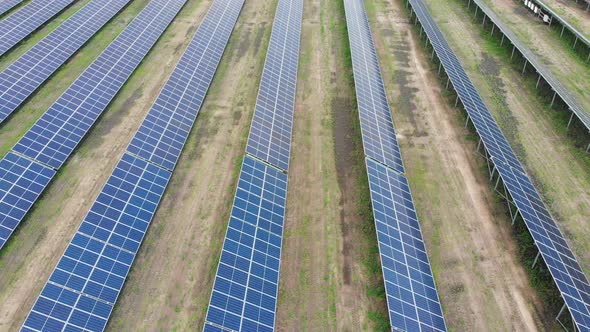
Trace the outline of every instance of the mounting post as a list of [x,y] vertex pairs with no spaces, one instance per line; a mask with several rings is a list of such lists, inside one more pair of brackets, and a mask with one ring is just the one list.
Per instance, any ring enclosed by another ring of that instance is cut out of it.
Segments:
[[500,46],[503,46],[504,41],[505,37],[505,36],[506,35],[502,34],[501,42]]
[[524,75],[528,61],[525,59],[524,66],[523,65],[522,75]]
[[550,106],[551,108],[553,105],[555,100],[556,94],[555,90],[554,92],[554,96],[553,94],[552,100]]
[[536,84],[536,88],[537,90],[540,82],[541,76],[540,73]]
[[512,60],[514,55],[515,50],[515,46],[513,44],[513,47],[511,57],[510,59]]
[[540,251],[539,251],[536,256],[532,265],[531,268],[534,268],[536,264],[538,261],[540,255]]
[[574,112],[572,111],[570,118],[567,125],[567,129],[569,129],[571,123],[574,115]]

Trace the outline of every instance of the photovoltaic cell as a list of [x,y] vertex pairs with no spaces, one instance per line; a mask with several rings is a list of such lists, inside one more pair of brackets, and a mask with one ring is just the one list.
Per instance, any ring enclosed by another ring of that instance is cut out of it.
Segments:
[[246,152],[270,163],[284,170],[288,169],[291,142],[291,138],[297,75],[299,44],[300,40],[302,13],[302,7],[301,0],[296,1],[280,1],[277,10],[277,17],[281,23],[273,26],[270,42],[263,71],[247,146]]
[[59,68],[106,23],[113,17],[127,4],[130,0],[93,0],[82,8],[0,73],[0,124],[20,105],[46,80]]
[[352,60],[366,162],[373,212],[375,221],[391,327],[396,331],[447,331],[434,280],[412,198],[408,182],[404,175],[404,168],[396,137],[374,44],[362,0],[344,0],[352,56]]
[[73,2],[73,0],[34,0],[27,4],[11,15],[0,21],[0,55],[2,55],[21,41]]
[[5,0],[0,2],[0,15],[2,15],[10,10],[22,2],[24,1],[22,0]]
[[215,1],[197,31],[198,38],[194,38],[188,47],[177,66],[148,113],[144,121],[128,147],[128,151],[134,154],[168,169],[173,170],[202,104],[234,25],[243,4],[243,0]]
[[287,175],[247,155],[244,159],[233,206],[207,314],[204,331],[232,330],[237,331],[273,331],[274,327],[276,301],[278,293],[279,270],[287,187]]
[[408,0],[410,4],[428,37],[458,95],[475,127],[490,158],[503,181],[507,191],[516,206],[535,242],[568,308],[579,331],[590,331],[590,285],[578,262],[557,225],[509,144],[493,117],[487,108],[450,47],[422,1],[418,0]]
[[511,168],[503,162],[495,160],[494,163],[522,216],[558,287],[580,331],[590,331],[590,285],[584,273],[551,215],[527,175]]
[[280,0],[277,7],[250,133],[229,223],[219,263],[203,330],[208,332],[217,331],[274,331],[279,277],[281,248],[285,214],[289,159],[302,18],[303,0]]
[[376,53],[368,21],[364,12],[363,3],[356,1],[346,1],[347,13],[346,17],[352,57],[354,77],[364,150],[366,155],[395,169],[400,173],[404,172],[403,162],[397,141],[389,106],[382,79],[380,67]]
[[[59,262],[28,316],[22,328],[23,331],[103,331],[141,243],[171,176],[171,172],[156,164],[126,152],[117,165]],[[236,3],[243,4],[243,0],[217,0],[216,3],[223,2],[228,3],[228,10],[218,18],[225,26],[217,30],[207,29],[198,29],[192,41],[201,40],[213,33],[213,38],[222,38],[227,41],[226,34],[230,35],[241,9]],[[217,63],[222,55],[223,48],[220,53],[208,54],[209,58]],[[164,7],[169,8],[172,4],[160,1]],[[195,58],[201,58],[202,54],[194,53]],[[208,24],[218,23],[205,19]],[[191,66],[183,68],[193,70]]]
[[0,250],[7,240],[19,224],[23,217],[32,206],[46,186],[56,173],[51,169],[10,152],[0,161]]
[[187,0],[159,0],[150,2],[138,16],[103,52],[41,117],[15,146],[13,150],[23,154],[57,169],[61,167],[114,97],[131,75]]
[[406,331],[446,331],[441,307],[427,255],[407,179],[393,170],[367,157],[366,163],[378,240],[387,298],[392,327]]
[[151,221],[171,175],[168,171],[128,154],[124,154],[61,258],[23,326],[23,331],[50,331],[83,329],[93,331],[103,331],[113,306],[120,292],[140,244]]

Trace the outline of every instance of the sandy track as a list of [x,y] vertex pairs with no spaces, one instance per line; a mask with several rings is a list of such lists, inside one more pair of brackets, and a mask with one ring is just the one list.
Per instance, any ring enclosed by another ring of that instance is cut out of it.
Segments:
[[520,264],[515,243],[502,204],[496,201],[488,187],[487,178],[481,167],[483,161],[474,154],[475,145],[465,138],[468,134],[457,111],[448,106],[448,102],[442,95],[436,77],[436,71],[430,69],[430,58],[424,57],[420,43],[410,31],[406,13],[402,11],[401,0],[371,0],[374,32],[377,42],[386,84],[393,104],[392,109],[410,182],[436,279],[447,322],[450,328],[463,331],[534,331],[542,329],[538,313],[543,307],[530,287],[526,273]]
[[129,331],[198,330],[202,327],[231,206],[241,159],[254,105],[268,37],[276,2],[247,1],[244,7],[205,102],[187,143],[168,189],[159,208],[126,284],[109,326],[112,331]]

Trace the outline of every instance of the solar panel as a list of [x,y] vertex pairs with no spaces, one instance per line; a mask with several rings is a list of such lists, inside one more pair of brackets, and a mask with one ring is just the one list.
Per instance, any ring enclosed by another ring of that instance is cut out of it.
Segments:
[[10,10],[22,2],[24,1],[22,0],[7,0],[0,2],[0,15],[2,15]]
[[270,163],[284,170],[288,169],[291,142],[291,138],[298,63],[299,38],[301,30],[302,6],[298,1],[287,2],[283,1],[278,4],[277,13],[289,13],[280,17],[282,24],[276,24],[273,28],[261,80],[260,86],[247,145],[246,152]]
[[40,41],[13,63],[0,73],[0,124],[20,105],[46,80],[105,24],[112,18],[127,4],[130,0],[93,0]]
[[229,331],[273,331],[277,298],[282,237],[283,232],[287,185],[287,178],[286,174],[247,155],[244,159],[233,206],[209,305],[204,331]]
[[[22,328],[23,331],[102,331],[105,327],[114,305],[119,295],[132,263],[171,176],[171,172],[154,163],[126,152],[121,159],[67,248],[29,314]],[[216,17],[223,26],[219,29],[198,29],[191,43],[202,40],[210,35],[227,41],[239,14],[243,0],[218,0],[212,5],[217,7],[221,2],[225,2],[223,14]],[[202,50],[210,61],[217,63],[223,52],[213,53],[212,49]],[[171,0],[152,0],[163,8],[173,8]],[[182,56],[185,62],[204,57],[197,52]],[[218,22],[207,19],[212,13],[212,7],[201,25],[216,26]],[[191,66],[176,67],[191,71],[196,63]]]
[[0,162],[0,249],[3,247],[7,240],[16,228],[24,216],[37,199],[48,183],[55,176],[55,171],[42,165],[17,155],[9,151]]
[[20,9],[0,22],[0,55],[2,55],[44,24],[47,21],[56,15],[73,2],[73,0],[52,0],[48,1],[40,0],[34,0]]
[[499,172],[508,193],[512,199],[522,217],[555,281],[578,329],[585,331],[590,331],[590,286],[586,277],[564,237],[531,181],[490,112],[487,108],[450,47],[422,1],[418,0],[408,0],[410,4],[428,37],[446,72],[476,129],[495,168]]
[[303,7],[303,0],[279,0],[277,7],[250,133],[232,210],[203,329],[205,331],[274,331],[279,277],[281,248],[285,213],[290,147]]
[[391,327],[397,331],[447,331],[434,280],[412,198],[408,182],[404,175],[404,167],[395,133],[372,35],[362,0],[345,0],[345,9],[360,119],[373,212],[375,222]]
[[446,331],[441,306],[438,297],[434,280],[416,213],[407,179],[393,170],[367,157],[366,162],[372,202],[382,267],[385,283],[390,319],[393,328],[405,331]]
[[400,174],[404,172],[403,162],[397,141],[390,110],[382,80],[380,67],[366,16],[361,14],[364,10],[361,2],[359,7],[357,3],[348,1],[347,22],[353,65],[354,76],[364,151],[366,155],[396,169]]
[[151,1],[138,16],[130,24],[102,53],[43,115],[14,147],[13,150],[54,168],[59,169],[90,129],[137,67],[187,0]]
[[140,244],[151,221],[171,175],[168,171],[128,154],[124,154],[61,258],[23,326],[23,330],[38,331],[78,330],[102,331],[120,292]]
[[590,285],[583,271],[559,229],[527,175],[511,168],[503,162],[495,160],[494,164],[521,214],[536,244],[568,306],[580,331],[590,330]]
[[144,121],[128,147],[128,151],[134,154],[159,165],[169,170],[173,170],[202,104],[220,59],[241,9],[243,1],[215,1],[197,31],[198,39],[194,38],[188,47],[177,66],[148,113]]

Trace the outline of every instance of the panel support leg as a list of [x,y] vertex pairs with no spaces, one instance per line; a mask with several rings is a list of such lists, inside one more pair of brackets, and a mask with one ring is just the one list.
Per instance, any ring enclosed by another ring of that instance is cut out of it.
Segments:
[[537,90],[540,82],[541,76],[540,73],[536,84],[536,88]]
[[459,99],[459,98],[458,94],[456,97],[455,106],[456,107],[457,107]]
[[512,61],[515,51],[515,46],[513,45],[512,53],[511,54],[511,58],[510,58]]
[[505,36],[506,35],[502,34],[501,42],[500,46],[503,46],[504,41],[505,37]]
[[536,264],[538,261],[540,255],[540,251],[539,251],[536,256],[533,263],[531,268],[534,268]]
[[570,126],[574,115],[574,112],[572,111],[570,118],[567,125],[567,129],[569,129]]
[[524,75],[528,61],[526,59],[523,67],[522,74],[523,75]]
[[556,92],[554,92],[554,94],[552,98],[552,100],[550,106],[551,108],[553,105],[555,100],[556,94]]

